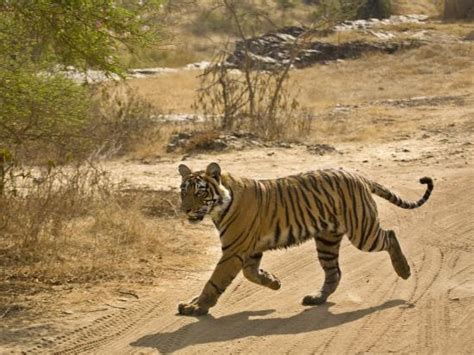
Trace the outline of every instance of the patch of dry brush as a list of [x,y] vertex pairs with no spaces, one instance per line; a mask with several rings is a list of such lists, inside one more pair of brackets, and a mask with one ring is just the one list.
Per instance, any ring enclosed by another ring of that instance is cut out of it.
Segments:
[[118,185],[112,185],[102,171],[92,166],[71,167],[38,172],[33,176],[19,178],[15,190],[9,189],[0,199],[0,227],[2,231],[0,242],[0,253],[1,267],[0,282],[35,281],[51,284],[134,277],[144,280],[159,269],[159,260],[167,251],[162,240],[167,236],[166,229],[159,226],[165,225],[170,217],[175,217],[178,195],[172,192],[162,191],[125,190]]

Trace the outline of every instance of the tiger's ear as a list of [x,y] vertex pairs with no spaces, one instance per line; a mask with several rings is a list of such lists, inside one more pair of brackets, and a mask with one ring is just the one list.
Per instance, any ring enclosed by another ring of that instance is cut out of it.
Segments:
[[180,174],[183,178],[185,178],[192,173],[191,169],[187,166],[183,164],[181,164],[178,166],[178,170]]
[[219,165],[217,163],[213,162],[208,165],[206,169],[206,175],[207,175],[213,178],[218,181],[220,181],[221,169]]

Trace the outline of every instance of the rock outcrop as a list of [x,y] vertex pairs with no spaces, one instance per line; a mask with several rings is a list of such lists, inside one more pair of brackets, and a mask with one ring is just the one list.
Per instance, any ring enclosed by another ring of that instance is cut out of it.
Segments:
[[300,27],[286,27],[274,32],[240,41],[236,43],[234,52],[226,58],[224,65],[231,68],[241,69],[249,67],[253,69],[262,70],[269,70],[286,65],[290,63],[297,68],[301,68],[310,66],[319,63],[341,59],[352,59],[360,57],[363,53],[372,52],[381,52],[391,54],[403,48],[411,48],[420,46],[420,42],[415,40],[405,41],[373,41],[369,42],[361,41],[355,41],[338,44],[316,41],[303,44],[305,46],[295,45],[298,37],[305,33],[307,29]]

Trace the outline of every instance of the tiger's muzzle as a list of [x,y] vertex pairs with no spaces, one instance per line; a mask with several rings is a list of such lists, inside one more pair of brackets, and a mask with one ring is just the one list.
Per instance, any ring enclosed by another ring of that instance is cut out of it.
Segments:
[[204,218],[207,213],[208,213],[207,209],[200,209],[196,211],[189,210],[185,211],[188,221],[193,224],[201,222]]

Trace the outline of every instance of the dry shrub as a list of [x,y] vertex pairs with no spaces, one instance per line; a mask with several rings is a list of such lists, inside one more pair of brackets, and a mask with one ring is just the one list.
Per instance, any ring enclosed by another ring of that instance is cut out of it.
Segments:
[[[8,182],[3,195],[0,199],[0,228],[2,237],[0,241],[0,282],[26,281],[30,282],[35,280],[50,284],[90,281],[107,278],[112,279],[140,275],[144,277],[153,276],[154,268],[160,264],[160,256],[166,249],[160,241],[163,230],[159,228],[160,223],[166,223],[166,218],[176,217],[177,193],[156,191],[152,193],[128,190],[122,191],[119,185],[113,185],[102,171],[91,165],[81,165],[73,167],[26,171],[16,174],[16,180]],[[144,266],[142,260],[156,261]]]
[[256,60],[250,49],[249,34],[255,32],[246,28],[250,18],[256,23],[260,21],[262,16],[260,13],[247,13],[239,2],[232,0],[222,0],[222,6],[228,15],[230,24],[235,27],[243,49],[242,67],[238,70],[230,68],[226,60],[229,51],[225,48],[214,60],[212,65],[203,73],[195,107],[214,119],[215,128],[224,130],[241,129],[248,130],[265,139],[275,139],[293,137],[303,134],[309,127],[307,116],[300,112],[294,89],[292,94],[287,84],[290,70],[299,51],[305,44],[306,34],[299,36],[289,50],[292,58],[279,66],[272,65],[270,70],[265,70],[265,64]]
[[219,132],[215,130],[207,130],[203,131],[199,131],[193,134],[190,140],[188,145],[186,145],[185,152],[207,151],[214,150],[216,140],[219,136]]
[[93,101],[91,109],[91,119],[86,131],[92,142],[94,147],[93,156],[98,157],[108,157],[133,152],[138,145],[149,144],[153,144],[161,139],[160,132],[160,126],[156,119],[160,112],[153,106],[134,92],[131,88],[124,84],[119,85],[114,84],[107,86],[97,88],[93,97]]
[[223,65],[223,58],[219,57],[211,67],[203,75],[196,103],[197,108],[213,119],[214,125],[217,129],[229,130],[238,129],[248,130],[265,139],[293,138],[308,132],[309,124],[308,115],[301,109],[296,97],[298,91],[288,87],[289,67],[284,67],[270,71],[253,70],[250,66],[241,71],[234,70]]
[[9,236],[22,248],[28,249],[33,248],[39,243],[50,238],[56,238],[63,235],[69,221],[85,214],[89,205],[93,202],[96,195],[101,195],[105,190],[105,186],[102,180],[103,173],[91,167],[76,166],[65,169],[55,169],[52,165],[45,169],[31,170],[18,170],[6,182],[3,196],[0,200],[3,212],[1,217],[4,235]]
[[[251,0],[217,0],[211,6],[201,5],[197,12],[196,16],[185,26],[186,30],[197,36],[208,36],[212,34],[234,36],[240,36],[240,26],[247,32],[254,34],[265,32],[274,27],[274,23],[279,20],[283,23],[282,18],[285,14],[282,8],[271,3],[263,3],[259,1]],[[243,15],[238,25],[234,20],[234,9]]]
[[393,13],[396,15],[417,14],[425,14],[429,16],[438,16],[442,10],[441,6],[443,0],[392,0]]

